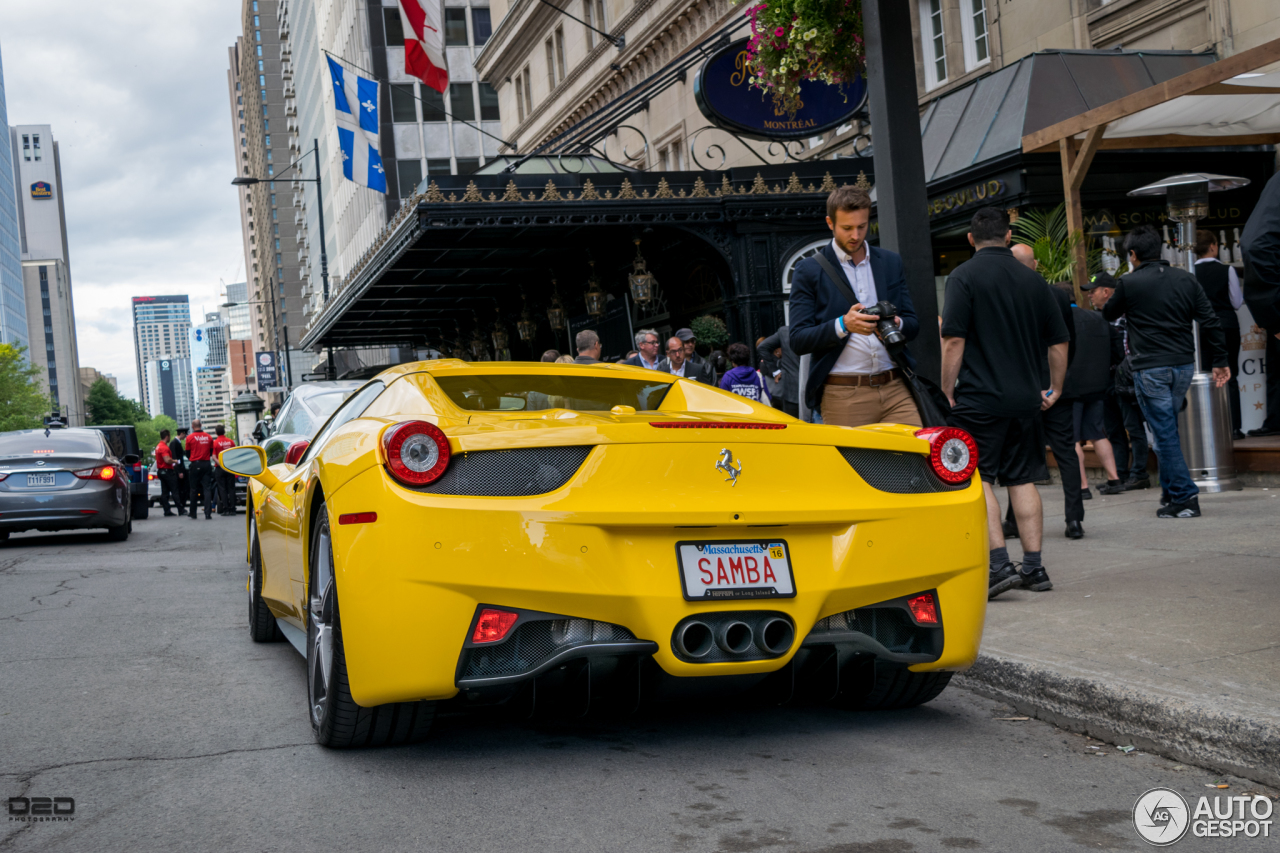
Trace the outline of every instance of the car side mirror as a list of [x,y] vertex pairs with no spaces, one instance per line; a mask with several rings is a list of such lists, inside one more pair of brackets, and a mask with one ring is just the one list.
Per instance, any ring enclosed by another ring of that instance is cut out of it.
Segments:
[[278,484],[278,480],[267,467],[265,453],[260,446],[246,445],[226,449],[219,454],[218,461],[223,470],[239,475],[257,479],[269,488]]
[[131,466],[141,461],[141,457],[136,454],[129,453],[124,455],[122,458],[124,464]]
[[296,465],[310,445],[310,441],[305,439],[293,442],[289,447],[284,460],[286,464]]
[[252,435],[255,440],[262,441],[268,437],[269,433],[269,425],[264,421],[258,421],[253,430]]

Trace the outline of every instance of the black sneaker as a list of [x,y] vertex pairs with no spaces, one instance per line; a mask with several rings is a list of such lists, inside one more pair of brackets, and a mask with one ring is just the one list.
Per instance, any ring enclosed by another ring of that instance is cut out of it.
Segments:
[[1191,518],[1200,517],[1201,515],[1197,497],[1194,497],[1186,503],[1182,504],[1171,504],[1161,507],[1157,512],[1157,518]]
[[1120,480],[1108,480],[1104,485],[1100,486],[1098,491],[1100,495],[1113,495],[1124,494],[1125,488]]
[[1018,570],[1019,564],[1012,562],[1006,562],[1001,568],[989,572],[989,600],[993,599],[1000,594],[1017,587],[1022,583],[1022,576]]
[[1166,493],[1162,493],[1160,500],[1160,506],[1165,507],[1169,506],[1172,502],[1171,497]]
[[1052,582],[1043,567],[1040,567],[1028,573],[1021,568],[1018,570],[1020,575],[1022,588],[1037,592],[1041,592],[1051,590],[1053,586]]
[[1151,483],[1149,477],[1145,477],[1139,478],[1131,476],[1124,482],[1123,487],[1125,491],[1137,490],[1150,488]]
[[1081,500],[1091,500],[1093,497],[1090,487],[1086,486],[1081,489]]

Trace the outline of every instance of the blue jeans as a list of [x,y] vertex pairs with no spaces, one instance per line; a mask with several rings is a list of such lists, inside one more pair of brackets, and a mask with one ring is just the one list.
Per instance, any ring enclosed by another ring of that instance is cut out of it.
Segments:
[[1193,375],[1193,364],[1172,367],[1161,367],[1134,371],[1135,387],[1140,408],[1155,437],[1160,480],[1162,491],[1175,504],[1186,503],[1196,496],[1199,490],[1192,480],[1181,449],[1177,423],[1178,413],[1182,409]]

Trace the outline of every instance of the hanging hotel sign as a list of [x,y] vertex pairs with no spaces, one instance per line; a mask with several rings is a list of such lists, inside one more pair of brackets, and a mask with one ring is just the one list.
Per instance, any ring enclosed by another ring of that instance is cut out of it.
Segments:
[[32,199],[51,199],[53,196],[52,186],[47,182],[43,181],[38,181],[31,184],[30,191]]
[[859,75],[853,82],[838,86],[806,79],[800,83],[802,106],[794,115],[776,111],[771,96],[749,85],[751,70],[746,39],[740,39],[721,49],[708,59],[693,82],[695,100],[703,115],[715,125],[731,132],[760,139],[805,139],[844,124],[865,105],[867,94],[866,81]]
[[927,207],[929,218],[951,212],[1004,196],[1006,187],[1005,181],[998,179],[993,179],[956,190],[946,195],[929,200]]

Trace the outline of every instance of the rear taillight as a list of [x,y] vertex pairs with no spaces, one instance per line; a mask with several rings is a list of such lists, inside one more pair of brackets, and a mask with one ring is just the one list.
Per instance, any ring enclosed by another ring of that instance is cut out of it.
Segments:
[[491,643],[503,640],[519,617],[517,613],[486,608],[481,613],[473,633],[472,642],[477,643]]
[[937,604],[936,600],[932,591],[907,598],[907,603],[913,617],[917,623],[927,625],[935,625],[939,622]]
[[306,451],[310,444],[309,440],[304,439],[293,442],[289,447],[286,453],[285,462],[287,464],[296,465]]
[[114,478],[116,469],[112,466],[99,466],[93,468],[83,469],[71,472],[77,477],[81,479],[95,479],[108,480]]
[[0,481],[2,481],[7,478],[8,474],[7,472],[0,472]]
[[394,478],[406,485],[416,486],[430,484],[442,476],[448,465],[451,453],[447,437],[436,425],[422,421],[408,421],[396,425],[385,431],[383,439],[388,469]]
[[142,466],[141,462],[133,464],[133,470],[136,472],[142,472]]
[[973,439],[966,431],[953,427],[932,427],[916,431],[914,436],[928,441],[931,447],[930,460],[933,470],[944,482],[955,484],[961,483],[969,479],[977,467],[978,459],[978,449]]
[[147,478],[150,482],[156,479],[156,474],[148,472]]

